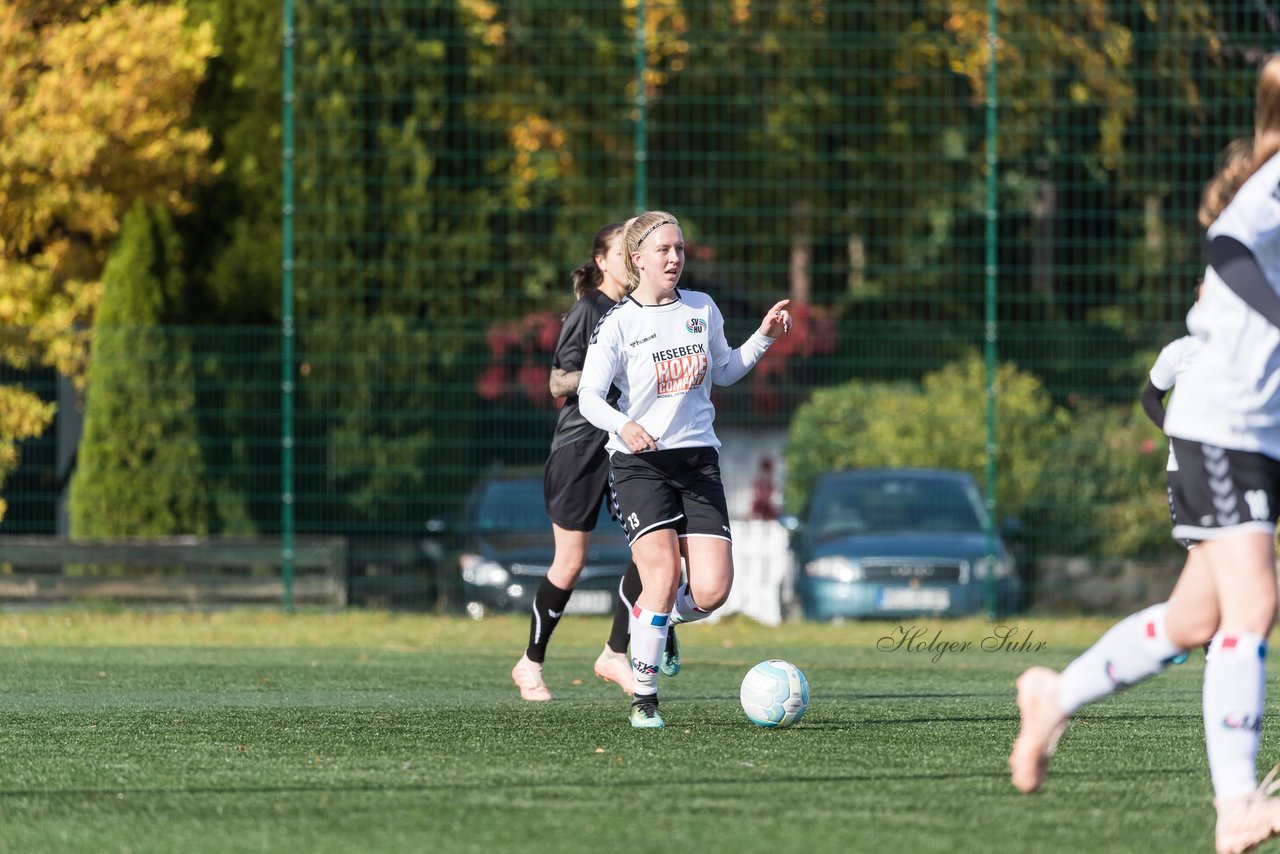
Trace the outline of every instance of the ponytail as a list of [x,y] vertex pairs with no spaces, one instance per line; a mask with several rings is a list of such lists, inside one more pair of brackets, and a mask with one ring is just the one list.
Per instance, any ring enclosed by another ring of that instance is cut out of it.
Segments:
[[595,259],[607,256],[610,242],[624,229],[624,223],[614,222],[602,227],[595,236],[590,257],[571,272],[571,281],[576,298],[580,299],[593,291],[598,290],[603,280],[603,275]]

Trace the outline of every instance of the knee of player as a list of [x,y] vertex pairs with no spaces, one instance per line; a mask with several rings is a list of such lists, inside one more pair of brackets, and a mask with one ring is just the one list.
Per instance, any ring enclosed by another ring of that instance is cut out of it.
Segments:
[[689,591],[697,608],[707,611],[713,611],[724,605],[730,595],[732,577],[704,580],[699,583],[691,580]]

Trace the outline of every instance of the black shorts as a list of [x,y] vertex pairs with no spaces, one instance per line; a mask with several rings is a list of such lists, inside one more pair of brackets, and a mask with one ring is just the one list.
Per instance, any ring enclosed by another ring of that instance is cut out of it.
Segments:
[[1179,469],[1169,482],[1174,538],[1195,541],[1210,540],[1241,532],[1256,531],[1274,534],[1280,495],[1280,462],[1260,453],[1231,450],[1172,437],[1172,442]]
[[621,523],[629,541],[633,543],[646,533],[666,528],[675,529],[680,537],[711,536],[732,541],[727,504],[719,467],[717,449],[708,447],[661,450],[637,454],[615,453],[611,460],[611,487],[614,513]]
[[[1172,527],[1175,528],[1178,526],[1178,518],[1174,498],[1174,483],[1179,472],[1176,470],[1167,471],[1167,482],[1166,491]],[[1188,550],[1195,546],[1196,540],[1178,537],[1174,538]]]
[[[1180,473],[1178,468],[1166,469],[1166,492],[1172,527],[1176,528],[1178,524],[1178,517],[1174,499],[1175,483]],[[1178,542],[1189,550],[1196,544],[1195,540],[1185,538],[1175,537]],[[1169,463],[1178,466],[1176,454],[1170,445],[1169,454]]]
[[589,532],[595,529],[602,504],[608,495],[609,457],[604,447],[605,437],[602,432],[599,438],[582,439],[554,449],[550,454],[544,468],[544,491],[547,515],[554,524],[567,530]]

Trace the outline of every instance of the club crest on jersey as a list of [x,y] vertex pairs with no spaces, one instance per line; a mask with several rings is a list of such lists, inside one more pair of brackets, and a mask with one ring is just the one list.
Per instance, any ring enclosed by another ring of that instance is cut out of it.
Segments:
[[687,331],[693,334],[699,334],[705,332],[707,324],[704,319],[695,317],[688,320],[687,319],[686,326]]

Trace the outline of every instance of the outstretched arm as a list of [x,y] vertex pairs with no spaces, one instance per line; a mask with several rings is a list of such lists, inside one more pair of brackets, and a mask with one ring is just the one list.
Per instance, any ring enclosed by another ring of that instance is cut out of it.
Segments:
[[716,366],[713,370],[712,380],[715,384],[724,386],[731,385],[745,376],[754,366],[778,337],[791,331],[792,317],[787,308],[791,300],[781,300],[767,312],[758,330],[739,348],[729,351],[724,358],[717,359]]

